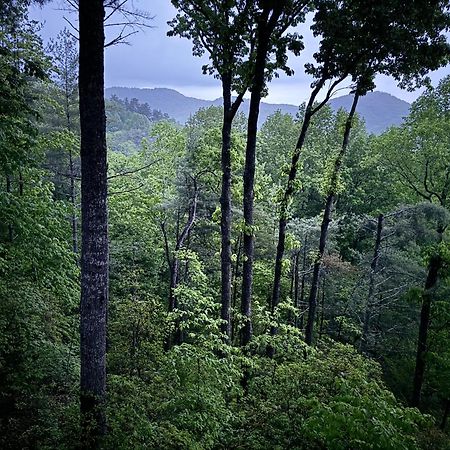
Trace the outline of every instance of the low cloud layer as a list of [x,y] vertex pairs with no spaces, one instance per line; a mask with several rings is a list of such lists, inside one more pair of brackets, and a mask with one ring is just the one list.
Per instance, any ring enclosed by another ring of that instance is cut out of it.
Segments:
[[[189,41],[175,37],[167,37],[168,26],[167,21],[174,17],[176,11],[171,5],[169,0],[133,0],[135,8],[147,10],[155,17],[151,23],[152,27],[130,37],[130,45],[120,45],[108,48],[105,58],[105,82],[107,86],[150,87],[167,87],[176,89],[185,95],[214,100],[222,94],[218,81],[212,77],[203,75],[201,69],[207,58],[192,57],[192,47]],[[305,50],[300,58],[290,57],[290,63],[295,72],[293,78],[282,75],[271,83],[269,95],[267,101],[274,103],[289,103],[300,104],[308,97],[310,78],[303,73],[303,65],[310,59],[317,45],[306,24],[299,30],[304,36]],[[32,8],[32,18],[44,23],[42,34],[44,39],[54,38],[62,28],[69,27],[64,17],[76,26],[76,14],[67,12],[65,4],[60,0],[55,0],[43,8]],[[384,91],[410,102],[418,96],[420,91],[411,93],[399,89],[393,80],[386,77],[377,77],[377,90]],[[450,73],[450,65],[430,75],[434,84]]]

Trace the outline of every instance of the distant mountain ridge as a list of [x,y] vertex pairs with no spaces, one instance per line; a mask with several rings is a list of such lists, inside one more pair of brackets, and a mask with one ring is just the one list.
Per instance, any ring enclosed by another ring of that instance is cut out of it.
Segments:
[[[122,99],[129,99],[136,98],[143,103],[148,103],[150,108],[162,111],[181,123],[185,123],[189,117],[201,108],[206,108],[210,106],[221,106],[222,102],[220,98],[213,100],[204,100],[186,96],[173,89],[165,88],[145,88],[111,87],[105,89],[105,94],[108,99],[114,95]],[[376,91],[369,93],[360,99],[357,111],[365,120],[368,131],[377,134],[381,133],[391,126],[402,124],[403,118],[408,115],[410,104],[388,93]],[[298,106],[287,104],[274,104],[262,102],[260,112],[260,124],[264,122],[269,116],[278,110],[295,116],[298,110]],[[340,108],[349,109],[353,98],[349,95],[331,99],[330,105],[334,111]],[[248,112],[249,100],[245,99],[242,110]]]

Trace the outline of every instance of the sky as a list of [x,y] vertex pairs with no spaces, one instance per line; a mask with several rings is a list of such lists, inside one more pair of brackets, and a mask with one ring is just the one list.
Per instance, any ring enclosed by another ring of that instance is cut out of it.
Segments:
[[[105,87],[120,86],[146,88],[162,87],[175,89],[187,96],[211,100],[221,96],[220,82],[211,76],[202,74],[201,66],[207,61],[207,57],[200,58],[192,55],[192,44],[186,39],[175,37],[167,37],[168,26],[167,21],[173,18],[176,12],[169,0],[129,0],[135,8],[147,11],[152,15],[151,27],[139,32],[129,38],[129,45],[124,44],[108,47],[105,54]],[[300,104],[308,99],[311,78],[304,74],[304,64],[312,59],[312,55],[317,47],[317,41],[310,32],[308,22],[298,29],[304,37],[305,49],[299,57],[293,56],[289,58],[290,67],[294,69],[294,76],[289,77],[281,73],[279,78],[272,81],[269,87],[269,94],[265,101],[272,103]],[[29,14],[31,18],[42,23],[41,34],[45,42],[54,37],[65,27],[72,29],[65,19],[77,27],[77,15],[67,11],[67,7],[63,0],[53,0],[43,8],[33,7]],[[410,92],[399,89],[394,80],[384,76],[380,76],[376,78],[377,90],[387,92],[411,103],[419,96],[421,91]],[[450,73],[450,65],[430,74],[433,84],[437,84],[439,80]],[[346,94],[345,89],[338,94]]]

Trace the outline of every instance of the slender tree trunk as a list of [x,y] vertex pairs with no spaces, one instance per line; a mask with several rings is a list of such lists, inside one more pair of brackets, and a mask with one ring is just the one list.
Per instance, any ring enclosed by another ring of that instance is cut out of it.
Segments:
[[106,392],[106,340],[108,293],[108,236],[106,123],[104,97],[104,30],[103,26],[104,12],[103,0],[79,0],[79,81],[81,144],[81,201],[82,223],[81,280],[80,335],[81,377],[80,401],[83,430],[83,446],[92,448],[99,447],[101,437],[106,434],[105,398]]
[[319,243],[319,250],[314,264],[309,301],[309,306],[308,315],[305,333],[305,341],[308,345],[312,345],[313,332],[317,302],[317,297],[319,286],[321,265],[326,246],[329,224],[331,221],[333,201],[334,201],[334,195],[330,194],[327,199],[322,222],[321,227],[321,231]]
[[[69,147],[69,166],[70,188],[70,192],[69,194],[72,207],[71,217],[72,239],[72,249],[74,254],[78,255],[78,234],[77,225],[76,202],[76,195],[75,172],[73,153],[72,148]],[[70,91],[68,81],[68,68],[65,66],[64,77],[65,82],[64,86],[65,90],[65,104],[64,106],[66,118],[66,126],[69,133],[72,129],[72,123],[70,111]]]
[[370,270],[368,295],[364,318],[363,329],[360,347],[360,352],[366,352],[367,348],[367,341],[369,333],[372,308],[374,295],[375,295],[375,280],[378,268],[378,264],[380,256],[381,242],[384,218],[383,214],[379,214],[377,221],[376,239],[375,242],[374,253],[371,264]]
[[[304,145],[313,114],[319,110],[313,111],[314,102],[317,96],[326,81],[322,78],[311,94],[305,112],[301,130],[292,157],[291,165],[289,173],[287,186],[282,200],[280,206],[280,216],[278,226],[278,238],[274,274],[274,278],[271,304],[273,309],[278,306],[280,298],[282,269],[282,262],[285,250],[286,233],[286,229],[288,221],[288,208],[292,197],[295,191],[295,180],[297,175],[299,159]],[[278,331],[274,329],[275,334]]]
[[296,253],[295,270],[296,268],[294,275],[294,286],[293,301],[293,305],[296,310],[294,324],[295,327],[299,326],[298,325],[298,312],[300,307],[299,302],[299,263],[300,255],[301,251],[300,250]]
[[[241,262],[242,244],[242,232],[238,238],[236,253],[237,255],[235,264],[233,270],[233,284],[232,282],[233,291],[232,306],[233,310],[236,310],[238,291],[237,281],[239,277],[239,270]],[[236,321],[231,321],[232,328],[232,332],[231,341],[234,342],[235,337],[237,334],[237,327]]]
[[423,294],[422,295],[422,305],[420,317],[419,334],[418,336],[416,362],[413,383],[413,389],[411,403],[411,407],[419,407],[421,394],[424,378],[426,364],[427,342],[431,311],[432,293],[433,289],[437,284],[439,272],[443,263],[442,258],[438,255],[434,255],[430,260],[428,268],[428,273]]
[[178,306],[175,291],[178,285],[179,263],[178,257],[175,254],[170,271],[170,287],[168,307],[169,312],[173,312]]
[[296,252],[291,255],[291,261],[290,280],[290,284],[289,297],[292,301],[293,300],[294,292],[294,284],[295,272],[296,256],[297,252]]
[[[169,312],[172,312],[179,307],[177,297],[175,291],[178,286],[180,269],[180,261],[178,257],[178,252],[182,249],[187,238],[189,236],[196,219],[197,206],[198,202],[198,188],[196,179],[194,177],[194,194],[187,221],[180,234],[179,227],[179,216],[177,219],[177,240],[173,257],[171,262],[168,244],[168,241],[164,225],[162,227],[165,242],[166,256],[170,271],[170,282],[168,308]],[[180,319],[177,319],[175,325],[175,331],[173,336],[169,336],[165,344],[166,350],[169,350],[174,345],[181,345],[183,337],[180,326]]]
[[241,345],[244,346],[250,342],[252,335],[251,310],[253,275],[254,243],[254,232],[253,228],[254,222],[254,187],[257,133],[259,111],[264,83],[264,77],[270,34],[265,30],[259,30],[259,36],[250,103],[248,121],[244,176],[243,211],[245,227],[243,238],[243,270],[241,312],[244,319],[244,324],[241,330]]
[[[304,299],[305,293],[306,270],[307,250],[307,235],[305,234],[303,249],[302,272],[301,286],[300,289],[299,308],[303,308],[305,305]],[[300,319],[299,328],[302,330],[304,326],[304,314],[302,313],[300,317]]]
[[222,171],[222,183],[220,203],[221,205],[221,318],[222,322],[221,326],[221,330],[227,343],[230,342],[232,330],[231,327],[231,315],[232,275],[232,261],[231,238],[232,216],[231,210],[232,206],[231,191],[232,170],[231,167],[231,141],[232,123],[243,97],[243,94],[239,96],[233,104],[232,101],[232,73],[226,73],[222,78],[223,98],[224,114],[223,112],[222,143],[221,161]]
[[258,20],[256,46],[256,54],[251,87],[251,94],[248,120],[246,149],[244,173],[243,206],[244,223],[243,250],[243,270],[241,312],[244,319],[244,324],[241,330],[241,345],[244,346],[248,344],[252,336],[251,310],[253,275],[254,243],[253,217],[254,213],[254,185],[256,152],[257,132],[259,113],[262,94],[265,83],[265,73],[271,37],[287,3],[283,0],[276,2],[265,2],[262,13]]
[[330,188],[326,203],[322,221],[318,253],[316,257],[313,270],[313,274],[309,299],[309,307],[308,316],[305,334],[305,341],[308,345],[312,345],[317,301],[317,297],[319,285],[320,271],[327,241],[329,225],[332,219],[332,213],[337,183],[344,156],[348,146],[349,142],[350,133],[354,116],[359,98],[359,93],[356,91],[350,111],[347,118],[341,150],[336,160],[330,182]]
[[72,237],[72,249],[75,255],[79,254],[78,253],[78,233],[77,226],[76,203],[76,190],[75,179],[74,164],[72,151],[70,148],[69,153],[69,165],[70,187],[70,200],[72,207],[71,219]]
[[[290,277],[290,297],[293,301],[293,306],[296,306],[297,302],[297,298],[294,299],[294,295],[296,298],[298,291],[298,263],[300,251],[296,251],[292,256],[292,265]],[[275,351],[274,347],[270,343],[267,347],[266,352],[267,357],[273,358]],[[275,306],[270,298],[269,300],[273,321],[275,318],[275,313],[276,311]],[[275,325],[271,325],[270,332],[271,336],[274,336],[278,334],[278,327]],[[293,320],[293,316],[291,312],[289,312],[288,322],[291,324],[295,324],[296,319]]]

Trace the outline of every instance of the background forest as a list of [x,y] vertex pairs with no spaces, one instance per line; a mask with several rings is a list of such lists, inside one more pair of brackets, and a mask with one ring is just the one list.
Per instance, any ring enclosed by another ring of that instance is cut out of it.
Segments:
[[[449,2],[443,1],[225,1],[172,1],[180,13],[170,24],[170,34],[192,39],[194,56],[206,53],[211,60],[204,73],[215,76],[223,88],[223,105],[200,109],[184,125],[146,103],[114,96],[106,101],[106,122],[85,96],[102,105],[104,95],[92,96],[97,59],[87,65],[87,47],[103,56],[103,14],[124,14],[130,27],[150,18],[146,13],[124,9],[122,2],[79,1],[80,25],[79,42],[65,29],[46,47],[39,37],[39,25],[28,19],[26,1],[0,2],[0,448],[236,449],[449,449],[450,395],[450,75],[434,87],[426,83],[426,73],[448,63]],[[305,69],[312,79],[309,101],[299,107],[296,117],[277,111],[257,127],[259,105],[278,71],[290,73],[286,55],[303,51],[300,31],[307,13],[313,15],[313,30],[321,46]],[[359,98],[375,88],[374,78],[379,73],[391,76],[405,88],[426,87],[402,123],[378,135],[368,133],[357,107]],[[353,104],[348,110],[333,111],[326,103],[341,86],[350,86]],[[89,129],[106,130],[105,146],[95,147]],[[250,93],[249,112],[238,110],[245,94]],[[107,165],[87,159],[107,156]],[[94,250],[105,259],[93,261]]]

